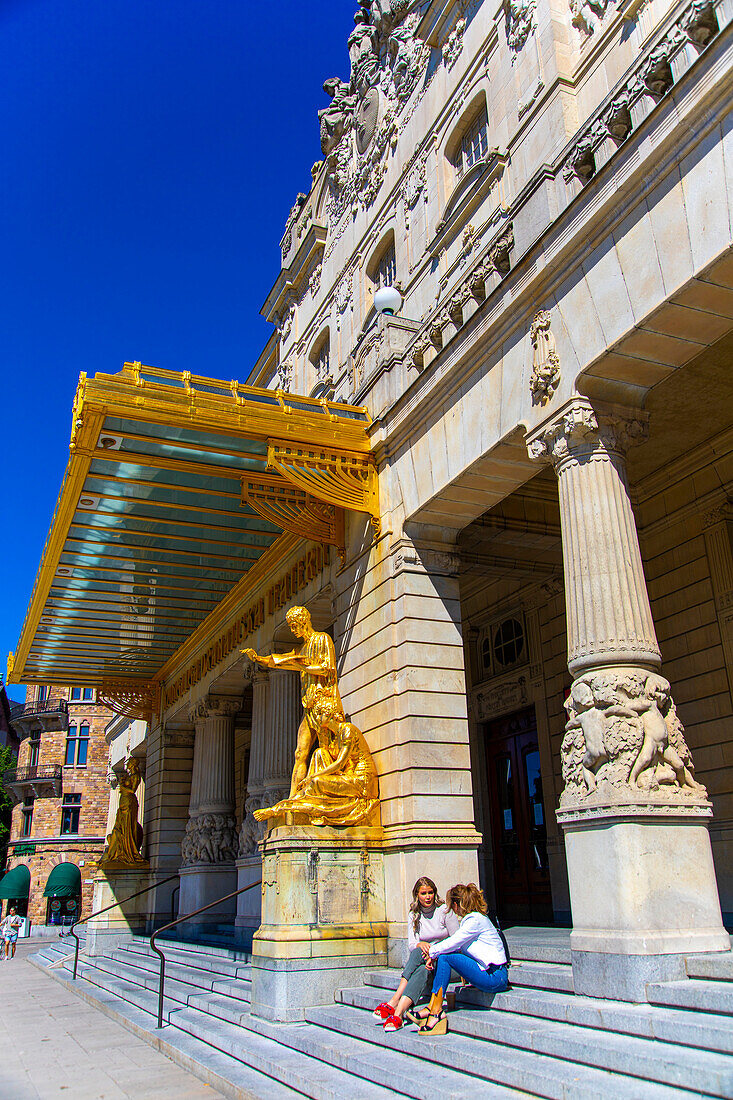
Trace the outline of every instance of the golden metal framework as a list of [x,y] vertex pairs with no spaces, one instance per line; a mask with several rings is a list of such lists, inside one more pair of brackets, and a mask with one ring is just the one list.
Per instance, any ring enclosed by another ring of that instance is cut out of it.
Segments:
[[315,447],[270,439],[268,443],[267,462],[269,467],[309,494],[336,507],[366,512],[369,516],[376,534],[380,526],[377,473],[371,454],[363,455],[330,447]]
[[143,720],[149,722],[157,711],[160,701],[160,685],[156,683],[143,683],[134,681],[104,680],[98,692],[98,699],[116,713],[133,720]]
[[276,475],[263,474],[257,477],[242,478],[242,504],[250,506],[258,515],[287,531],[313,541],[335,545],[343,559],[345,549],[344,522],[343,509],[333,504],[327,503]]

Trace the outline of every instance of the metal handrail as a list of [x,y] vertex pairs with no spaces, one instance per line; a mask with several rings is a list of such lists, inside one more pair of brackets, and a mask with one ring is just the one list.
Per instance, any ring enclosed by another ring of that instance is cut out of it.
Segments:
[[62,713],[68,713],[68,703],[65,698],[55,697],[42,700],[33,700],[28,702],[16,704],[12,707],[10,713],[11,721],[17,720],[28,716],[59,711]]
[[[179,913],[178,912],[180,901],[180,884],[175,887],[171,894],[171,918],[172,920],[176,919],[175,914]],[[174,900],[178,893],[178,904],[175,904]]]
[[17,768],[6,771],[4,775],[4,782],[7,784],[20,783],[37,780],[41,781],[46,780],[61,779],[63,772],[62,765],[56,764],[47,764],[43,765],[30,765],[23,768]]
[[74,922],[68,931],[59,933],[59,939],[69,935],[73,936],[75,940],[75,949],[73,973],[72,980],[76,980],[78,959],[80,942],[75,930],[77,926],[88,921],[92,918],[109,910],[125,904],[127,902],[155,888],[178,878],[177,874],[155,883],[131,895],[124,899],[116,901]]
[[150,938],[150,947],[160,957],[158,1011],[157,1028],[162,1028],[164,993],[165,969],[165,957],[162,952],[155,944],[155,938],[179,924],[186,922],[204,912],[261,884],[262,879],[258,879],[246,886],[217,899],[198,909],[175,920],[155,931]]

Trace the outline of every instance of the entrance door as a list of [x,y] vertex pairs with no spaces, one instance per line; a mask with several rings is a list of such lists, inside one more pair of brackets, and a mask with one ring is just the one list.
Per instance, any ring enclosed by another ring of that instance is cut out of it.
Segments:
[[534,706],[486,725],[485,732],[497,904],[499,916],[506,922],[543,923],[553,922],[547,851],[547,834]]

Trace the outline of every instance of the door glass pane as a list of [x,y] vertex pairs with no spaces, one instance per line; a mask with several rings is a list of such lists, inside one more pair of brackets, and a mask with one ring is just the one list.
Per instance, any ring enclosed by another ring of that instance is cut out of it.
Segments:
[[547,834],[542,796],[542,782],[540,770],[540,757],[538,749],[531,749],[524,754],[525,774],[529,804],[529,818],[531,842],[531,861],[534,871],[548,871],[547,850]]
[[496,788],[498,797],[499,823],[500,830],[499,847],[505,875],[510,879],[519,877],[520,872],[518,823],[516,819],[515,790],[511,759],[509,755],[503,755],[495,759]]

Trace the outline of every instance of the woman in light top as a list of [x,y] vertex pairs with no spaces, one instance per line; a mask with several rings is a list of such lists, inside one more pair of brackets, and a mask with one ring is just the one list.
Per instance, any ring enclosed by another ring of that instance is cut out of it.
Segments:
[[482,991],[496,993],[508,989],[508,962],[504,944],[497,928],[487,916],[487,905],[483,894],[474,883],[454,885],[446,894],[446,907],[461,920],[457,932],[428,946],[424,952],[428,969],[434,972],[431,998],[426,1018],[418,1032],[423,1035],[441,1035],[447,1032],[447,1019],[443,1006],[445,993],[453,969],[466,981]]
[[459,929],[459,918],[448,910],[439,897],[436,885],[430,878],[423,876],[413,886],[412,899],[408,914],[408,946],[410,953],[397,989],[390,1001],[379,1004],[374,1013],[374,1017],[384,1022],[384,1031],[395,1031],[403,1027],[403,1015],[417,1023],[423,1021],[411,1013],[412,1006],[427,1000],[431,992],[432,976],[426,965],[426,953],[430,946],[449,937]]

